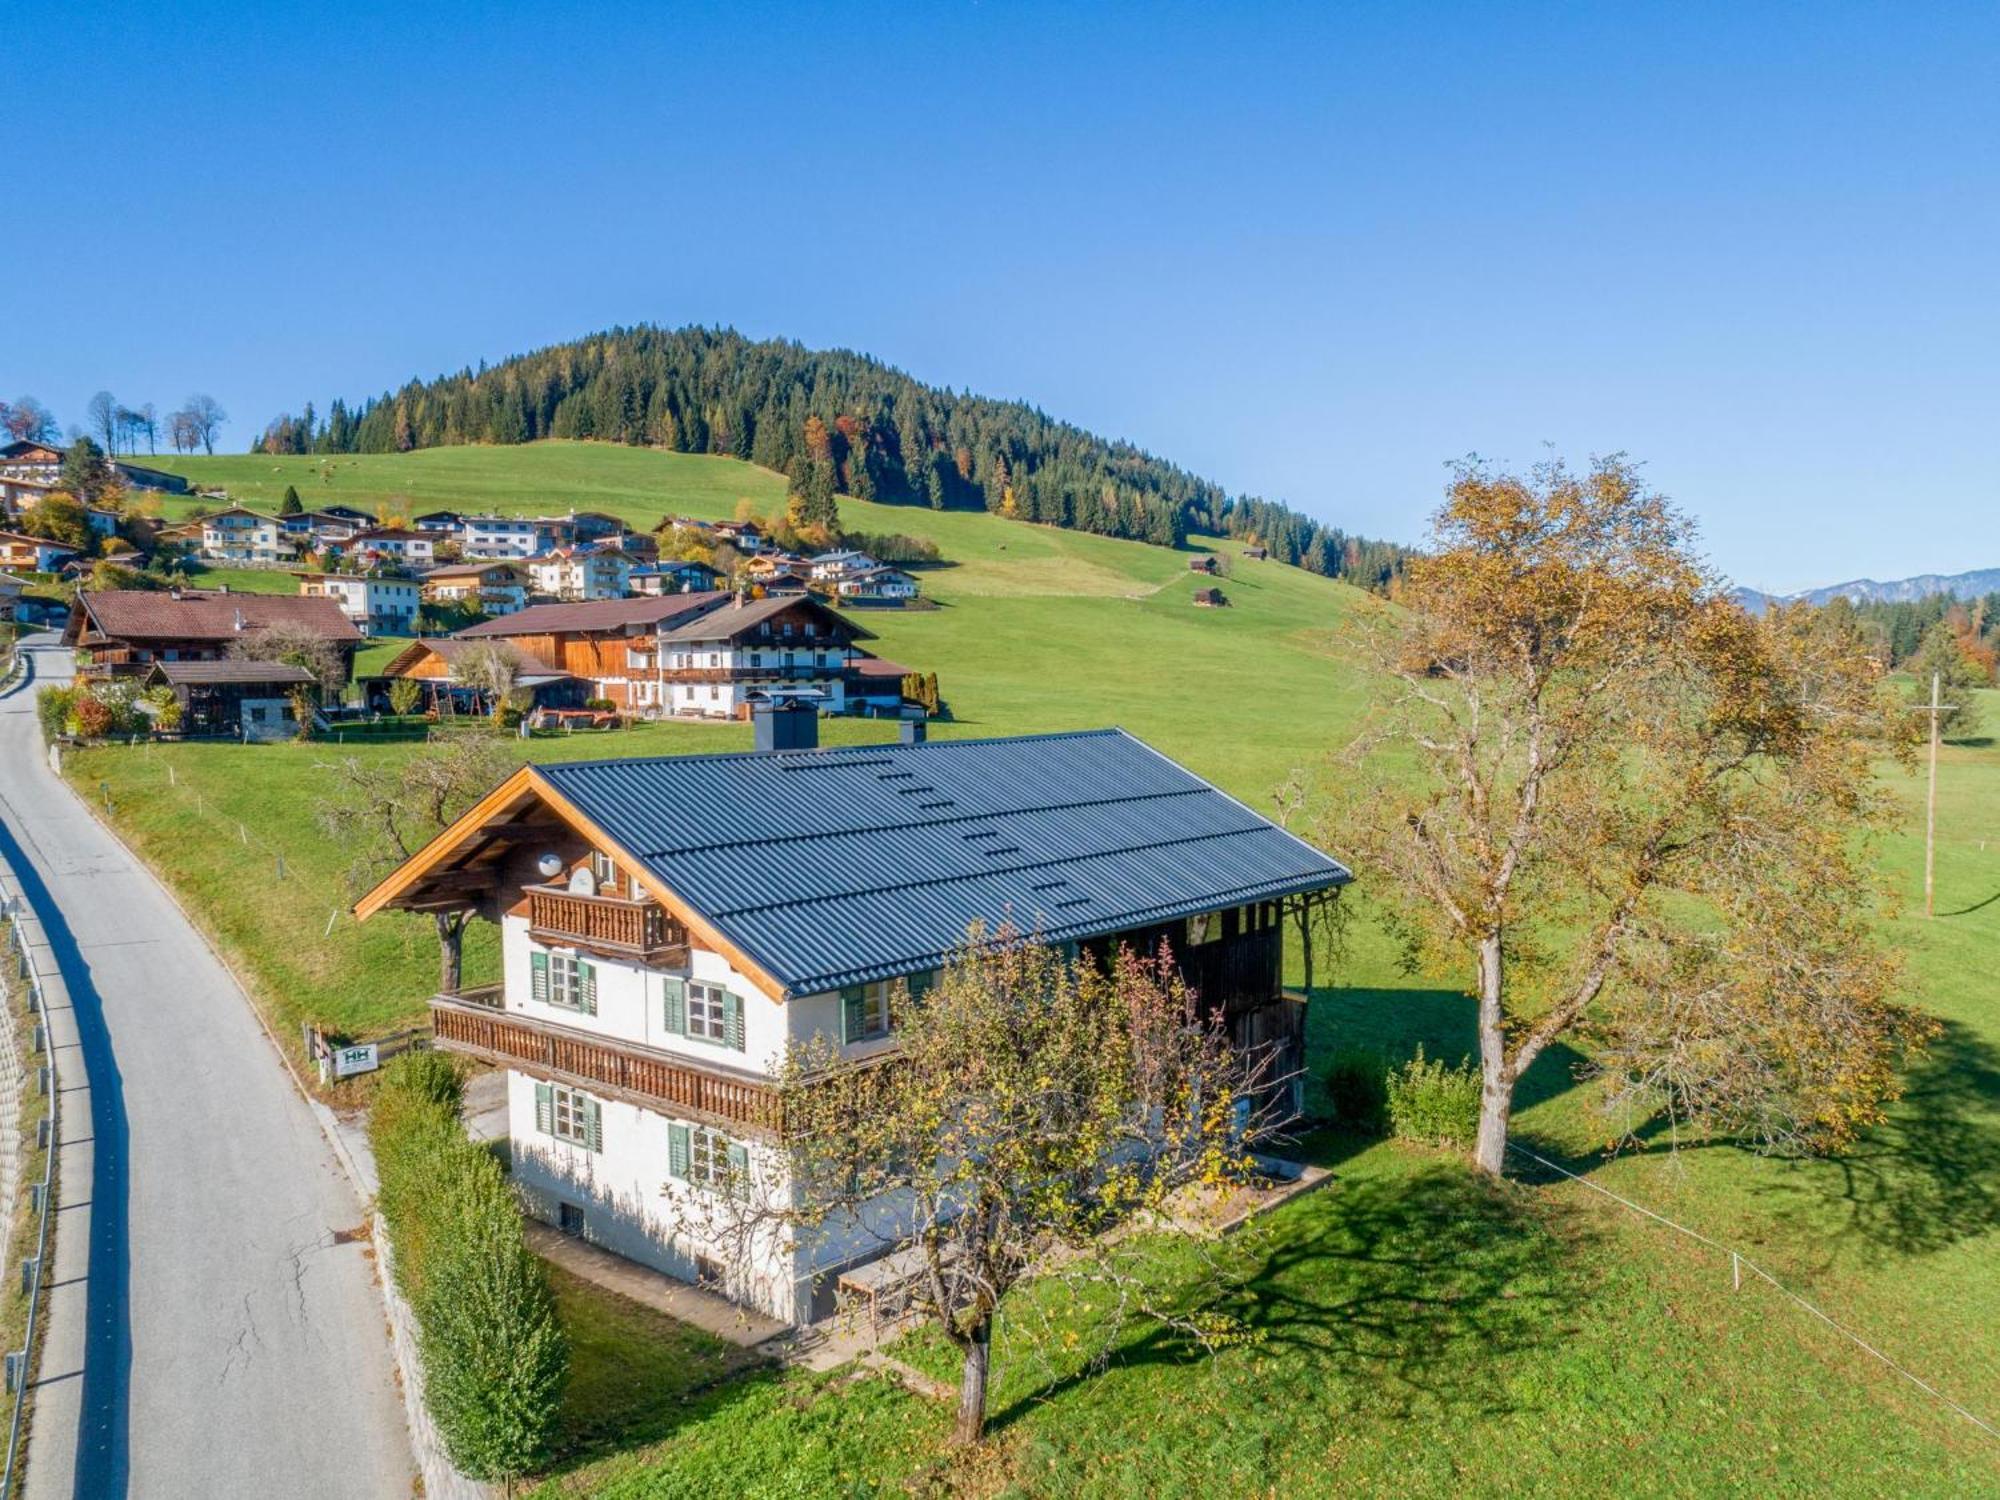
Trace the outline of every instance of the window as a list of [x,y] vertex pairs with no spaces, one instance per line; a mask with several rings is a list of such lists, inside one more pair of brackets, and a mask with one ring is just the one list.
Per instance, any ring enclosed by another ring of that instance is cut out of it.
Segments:
[[888,1036],[890,1028],[889,983],[879,982],[844,987],[841,992],[842,1016],[842,1041],[849,1044],[877,1039]]
[[725,1038],[724,1001],[725,993],[719,986],[703,983],[691,983],[686,986],[687,1004],[687,1031],[691,1038],[719,1042]]
[[595,966],[572,952],[535,950],[530,955],[530,996],[536,1002],[591,1015],[597,1012]]
[[536,1083],[536,1127],[539,1132],[593,1151],[602,1150],[601,1113],[599,1102],[579,1090],[556,1084]]
[[712,1190],[732,1190],[740,1194],[748,1190],[748,1158],[747,1147],[706,1126],[669,1124],[669,1172],[672,1177]]
[[612,856],[602,851],[593,850],[591,857],[591,868],[601,894],[613,895],[617,893],[619,876],[617,864]]
[[737,1051],[745,1050],[741,997],[719,985],[666,975],[663,979],[663,1026],[668,1033]]

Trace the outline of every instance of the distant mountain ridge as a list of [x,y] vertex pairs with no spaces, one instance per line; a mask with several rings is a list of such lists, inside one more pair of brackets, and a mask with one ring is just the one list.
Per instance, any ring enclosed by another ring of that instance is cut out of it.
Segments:
[[1888,582],[1860,579],[1785,595],[1773,595],[1742,586],[1732,591],[1732,597],[1755,613],[1774,603],[1807,602],[1822,606],[1836,598],[1845,598],[1855,603],[1889,603],[1912,602],[1944,593],[1960,599],[1971,599],[2000,590],[2000,567],[1968,571],[1952,575],[1925,574]]

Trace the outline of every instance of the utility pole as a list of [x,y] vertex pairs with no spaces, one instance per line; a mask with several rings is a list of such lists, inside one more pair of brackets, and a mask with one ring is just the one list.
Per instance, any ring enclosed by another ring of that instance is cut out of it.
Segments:
[[1934,862],[1937,773],[1940,733],[1940,699],[1941,673],[1933,671],[1929,712],[1930,730],[1924,889],[1926,919],[1934,916]]

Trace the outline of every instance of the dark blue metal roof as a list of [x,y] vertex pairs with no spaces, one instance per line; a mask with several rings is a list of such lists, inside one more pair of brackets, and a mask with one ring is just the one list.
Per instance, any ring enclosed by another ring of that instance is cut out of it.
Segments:
[[1347,869],[1126,733],[1115,729],[1068,734],[799,751],[627,759],[537,766],[551,785],[793,994],[813,993],[938,967],[964,940],[973,921],[1037,932],[1051,942],[1094,937],[1239,904],[1324,889],[1349,880]]

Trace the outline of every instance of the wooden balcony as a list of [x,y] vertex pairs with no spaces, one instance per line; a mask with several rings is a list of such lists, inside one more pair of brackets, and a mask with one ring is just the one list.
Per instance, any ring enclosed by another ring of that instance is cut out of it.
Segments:
[[531,935],[540,941],[580,945],[611,956],[629,958],[650,965],[672,966],[687,962],[687,931],[654,901],[598,895],[586,896],[558,886],[527,886]]
[[503,1010],[499,988],[433,996],[430,1007],[437,1047],[649,1108],[773,1139],[782,1129],[781,1103],[772,1085],[639,1044],[615,1040]]

